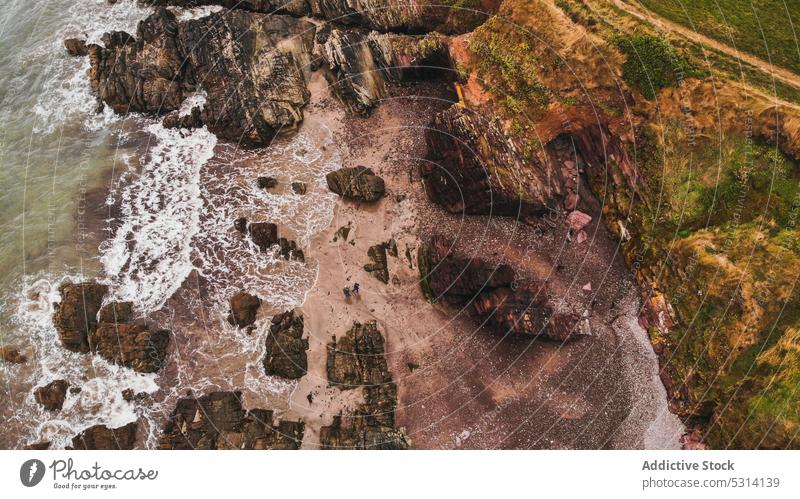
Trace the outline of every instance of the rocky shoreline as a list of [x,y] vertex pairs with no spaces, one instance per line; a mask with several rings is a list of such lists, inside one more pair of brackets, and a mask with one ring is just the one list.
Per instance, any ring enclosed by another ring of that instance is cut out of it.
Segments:
[[[603,448],[678,447],[683,426],[666,412],[666,398],[646,332],[638,325],[638,291],[616,253],[617,243],[600,222],[601,208],[583,184],[588,155],[610,146],[625,171],[626,155],[603,131],[586,128],[581,149],[584,159],[571,158],[556,138],[532,169],[498,125],[465,108],[454,88],[457,72],[448,35],[470,32],[488,16],[455,17],[446,4],[361,9],[360,3],[297,0],[276,11],[272,2],[236,2],[237,8],[183,21],[169,7],[234,4],[227,2],[153,1],[153,14],[140,23],[136,33],[112,32],[103,37],[103,46],[71,40],[64,44],[71,55],[90,58],[88,77],[101,105],[121,114],[140,113],[161,119],[164,128],[191,129],[205,127],[223,141],[255,151],[298,129],[308,119],[326,119],[346,153],[342,168],[327,174],[326,186],[339,197],[333,223],[304,247],[280,234],[277,224],[232,217],[228,227],[263,252],[275,252],[288,261],[319,263],[317,279],[299,310],[279,310],[266,306],[270,290],[241,290],[229,296],[227,322],[241,335],[268,328],[258,371],[293,384],[291,395],[281,402],[253,401],[244,385],[179,397],[162,417],[158,449],[437,448]],[[165,384],[177,373],[176,356],[192,338],[169,313],[139,317],[129,303],[110,300],[107,286],[90,281],[63,285],[53,321],[63,347],[144,373],[157,373]],[[95,425],[74,437],[71,448],[130,448],[144,446],[139,421],[117,428]],[[36,401],[56,414],[73,388],[61,379],[36,390]],[[199,284],[197,302],[177,294],[170,300],[187,309],[204,298]],[[362,284],[363,294],[342,297],[342,285]],[[314,105],[335,95],[336,107],[323,113]],[[202,103],[186,110],[187,97],[203,93]],[[264,190],[276,187],[270,179],[252,178]],[[306,195],[307,185],[291,185],[296,195]]]

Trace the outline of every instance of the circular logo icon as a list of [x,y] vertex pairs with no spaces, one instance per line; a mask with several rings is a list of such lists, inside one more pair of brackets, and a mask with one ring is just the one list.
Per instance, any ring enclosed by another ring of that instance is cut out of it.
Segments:
[[24,462],[20,469],[20,479],[23,485],[27,487],[33,487],[39,484],[43,478],[45,473],[45,466],[43,462],[37,459],[31,459]]

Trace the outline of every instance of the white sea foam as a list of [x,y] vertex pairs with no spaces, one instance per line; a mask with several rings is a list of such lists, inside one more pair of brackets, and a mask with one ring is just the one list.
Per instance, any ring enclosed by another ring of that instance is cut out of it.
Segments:
[[188,95],[183,102],[179,110],[179,117],[189,116],[194,108],[198,108],[199,110],[203,110],[206,102],[207,94],[205,91],[201,90],[202,91],[195,92]]
[[177,129],[166,129],[159,123],[152,123],[145,128],[153,137],[147,158],[135,179],[116,194],[120,200],[121,222],[113,237],[101,245],[101,261],[113,287],[115,298],[134,302],[138,310],[145,312],[157,310],[175,292],[192,269],[191,256],[191,241],[199,229],[202,200],[200,196],[200,170],[212,156],[217,140],[205,127],[189,131]]
[[[16,408],[13,415],[6,424],[14,425],[28,444],[45,440],[51,442],[51,448],[62,448],[70,443],[72,437],[90,426],[102,424],[112,427],[119,427],[137,419],[135,406],[123,399],[122,392],[128,388],[137,393],[154,393],[158,388],[155,374],[140,374],[130,369],[110,364],[98,356],[71,352],[62,348],[56,331],[52,324],[55,303],[60,301],[58,286],[69,279],[75,282],[82,280],[81,276],[68,276],[57,279],[39,277],[25,281],[17,298],[17,309],[13,317],[14,325],[29,341],[31,348],[28,352],[31,358],[25,368],[32,368],[33,372],[24,380],[18,380],[18,388],[31,388],[22,405]],[[68,392],[63,408],[55,414],[48,412],[34,400],[32,388],[45,385],[57,379],[67,380],[73,388],[82,388],[78,394]]]
[[124,31],[134,34],[138,21],[146,17],[152,9],[138,6],[138,2],[127,1],[109,5],[106,0],[88,0],[74,3],[64,11],[65,26],[44,39],[31,51],[22,51],[19,64],[36,64],[44,67],[42,85],[33,108],[36,119],[33,129],[34,133],[41,134],[52,133],[73,120],[81,122],[87,131],[99,131],[121,118],[109,110],[99,114],[94,113],[97,103],[86,75],[89,64],[88,57],[73,58],[68,55],[63,47],[63,39],[71,37],[86,39],[87,43],[102,44],[101,38],[104,33],[116,30]]
[[212,5],[210,6],[204,6],[189,8],[169,8],[176,16],[179,21],[185,21],[202,18],[225,9],[221,6],[217,5]]

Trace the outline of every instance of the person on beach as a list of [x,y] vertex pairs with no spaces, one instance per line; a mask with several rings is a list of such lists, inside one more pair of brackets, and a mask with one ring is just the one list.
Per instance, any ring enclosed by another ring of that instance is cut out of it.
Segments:
[[343,291],[345,298],[346,299],[350,297],[350,290],[349,286],[345,286],[343,290]]
[[353,292],[355,295],[359,295],[360,286],[359,283],[355,283],[353,287]]

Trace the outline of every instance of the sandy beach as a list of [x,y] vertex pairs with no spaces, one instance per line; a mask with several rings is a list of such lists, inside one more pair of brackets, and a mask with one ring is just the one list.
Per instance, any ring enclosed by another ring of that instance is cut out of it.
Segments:
[[[436,83],[422,83],[407,87],[396,87],[368,119],[343,115],[329,98],[307,109],[307,119],[324,119],[347,147],[343,152],[343,166],[368,166],[385,179],[388,195],[373,206],[338,200],[333,223],[306,248],[306,257],[319,262],[319,275],[302,308],[309,340],[309,372],[294,390],[286,417],[302,417],[306,422],[305,449],[318,446],[318,429],[335,415],[353,408],[359,402],[358,393],[328,387],[325,372],[325,348],[333,335],[341,335],[356,321],[376,320],[387,341],[387,358],[399,389],[398,426],[405,427],[414,448],[678,448],[683,426],[667,409],[666,394],[658,377],[655,357],[645,333],[636,320],[639,304],[637,288],[616,251],[616,243],[597,219],[592,221],[589,240],[580,245],[567,241],[564,221],[540,235],[531,226],[506,218],[450,216],[428,201],[416,169],[425,156],[423,130],[434,111],[449,106],[450,91]],[[415,253],[424,238],[435,233],[458,239],[460,246],[489,261],[510,263],[528,278],[548,281],[553,291],[574,306],[591,311],[592,336],[569,344],[503,338],[483,329],[465,311],[427,302],[420,289]],[[391,281],[384,285],[363,269],[370,246],[392,239],[397,242],[398,256],[388,258]],[[344,299],[342,287],[360,283],[361,295]],[[325,93],[319,80],[312,82],[313,94]],[[350,228],[347,240],[336,234],[342,226]],[[594,292],[581,290],[590,281]]]

